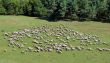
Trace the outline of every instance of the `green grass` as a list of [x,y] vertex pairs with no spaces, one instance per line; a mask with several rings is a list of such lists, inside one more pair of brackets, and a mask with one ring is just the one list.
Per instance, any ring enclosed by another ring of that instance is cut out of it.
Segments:
[[[60,24],[62,24],[80,32],[86,33],[90,33],[91,34],[100,36],[100,38],[104,41],[109,43],[110,45],[110,24],[106,23],[95,22],[89,21],[91,22],[76,22],[78,21],[68,22],[63,21],[55,22],[47,22],[49,21],[39,19],[35,17],[18,16],[0,16],[0,59],[0,63],[110,63],[110,52],[106,52],[92,51],[78,51],[66,52],[61,53],[63,54],[54,53],[56,52],[48,53],[43,53],[45,52],[39,53],[31,53],[21,54],[20,51],[16,51],[16,52],[11,51],[11,47],[10,49],[7,45],[8,44],[6,40],[4,39],[2,38],[4,38],[2,34],[4,34],[1,31],[10,32],[16,31],[20,29],[27,28],[35,26],[39,26],[48,24],[49,25],[51,24],[56,26]],[[5,49],[9,50],[5,53],[2,51]],[[110,46],[108,46],[109,47],[110,49]],[[102,47],[104,47],[103,45]]]

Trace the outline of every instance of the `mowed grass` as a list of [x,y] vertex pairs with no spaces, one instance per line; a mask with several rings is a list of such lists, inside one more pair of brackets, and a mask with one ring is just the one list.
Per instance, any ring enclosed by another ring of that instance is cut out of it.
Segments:
[[[76,22],[78,21],[68,22],[63,21],[55,22],[47,22],[49,21],[39,19],[35,17],[19,16],[0,16],[0,63],[110,63],[110,52],[106,52],[92,51],[74,51],[64,52],[61,54],[59,54],[55,52],[50,53],[46,52],[45,54],[45,52],[39,53],[31,53],[21,54],[19,50],[17,49],[19,51],[11,51],[12,48],[10,48],[7,46],[8,42],[4,39],[2,31],[9,32],[17,31],[17,30],[31,27],[35,26],[38,27],[36,26],[48,25],[52,25],[56,26],[60,24],[62,24],[66,26],[79,32],[85,33],[89,33],[94,35],[98,35],[102,40],[109,43],[110,45],[110,24],[108,23],[92,22],[93,21],[87,22]],[[4,54],[4,49],[7,49],[7,52],[5,53]],[[106,47],[110,48],[110,46],[108,46]],[[105,47],[106,46],[101,46],[101,47]],[[27,42],[29,41],[28,39]],[[97,47],[99,46],[94,46]]]

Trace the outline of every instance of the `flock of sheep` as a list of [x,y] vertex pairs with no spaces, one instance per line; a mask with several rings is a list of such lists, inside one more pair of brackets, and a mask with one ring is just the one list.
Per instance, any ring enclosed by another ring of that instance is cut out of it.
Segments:
[[[95,50],[102,51],[110,51],[110,48],[101,48],[99,47],[93,48],[89,46],[94,45],[108,45],[106,46],[110,45],[105,42],[101,41],[101,40],[98,36],[89,34],[81,33],[78,32],[74,30],[64,26],[64,25],[55,26],[49,25],[46,25],[38,27],[33,27],[25,29],[19,31],[11,32],[13,33],[9,32],[4,32],[4,36],[5,36],[4,38],[8,40],[8,46],[13,48],[13,51],[16,51],[18,47],[19,48],[22,50],[21,53],[32,52],[50,52],[54,51],[58,53],[62,53],[64,51],[70,51],[79,50],[77,51],[86,50],[91,51]],[[27,40],[25,41],[24,38],[27,38]],[[4,51],[6,52],[7,50],[5,49]],[[25,42],[27,41],[30,40],[29,42]],[[74,43],[78,43],[77,45]]]

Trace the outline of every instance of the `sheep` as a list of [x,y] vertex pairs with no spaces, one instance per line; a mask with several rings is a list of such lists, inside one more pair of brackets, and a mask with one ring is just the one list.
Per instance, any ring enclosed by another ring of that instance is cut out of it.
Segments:
[[107,45],[109,45],[105,42],[102,42],[102,44]]
[[20,48],[24,48],[25,47],[22,43],[20,46]]
[[32,47],[28,47],[28,49],[31,53],[33,50],[33,48]]
[[70,50],[75,50],[75,47],[71,45],[69,47],[72,49]]
[[4,35],[6,36],[10,36],[8,35],[10,34],[5,32]]
[[63,52],[60,50],[56,50],[56,52],[61,54]]
[[66,51],[68,51],[72,49],[69,47],[65,47]]
[[101,48],[97,48],[98,51],[103,51],[103,49]]
[[73,47],[71,47],[71,50],[75,50],[75,48]]
[[[70,51],[75,50],[80,50],[78,51],[85,49],[83,48],[85,47],[81,47],[84,46],[86,46],[95,44],[95,45],[99,44],[103,44],[107,45],[108,44],[104,42],[100,42],[102,41],[98,38],[100,37],[90,35],[88,34],[79,33],[79,32],[72,30],[66,27],[60,27],[62,26],[58,27],[60,26],[55,27],[51,26],[52,27],[48,26],[44,26],[40,27],[33,27],[29,29],[24,29],[20,31],[16,32],[16,31],[12,33],[7,33],[3,34],[6,35],[6,40],[7,38],[9,42],[8,46],[10,47],[14,47],[17,46],[19,48],[25,48],[25,45],[28,46],[27,43],[23,43],[23,38],[26,37],[32,38],[34,39],[30,42],[34,44],[35,45],[27,48],[26,49],[26,50],[22,52],[36,52],[45,51],[52,52],[54,50],[58,53],[62,53],[64,49],[65,50],[68,51],[72,50]],[[73,41],[78,39],[79,42],[80,40],[80,45],[83,45],[81,46],[78,46],[74,47],[69,43],[70,39]],[[110,49],[108,48],[97,48],[97,50],[102,51],[109,51]],[[90,51],[94,50],[92,48],[88,47],[89,48],[85,48],[86,50]],[[58,41],[53,39],[54,38],[55,38],[59,40],[58,43],[53,43],[56,41]],[[50,37],[51,35],[52,37],[48,39],[47,37]],[[22,44],[21,44],[17,42],[21,42],[22,40]],[[41,34],[43,33],[44,35]],[[60,44],[59,42],[60,40]],[[42,42],[39,42],[40,41]]]
[[26,51],[21,51],[22,54],[26,53],[24,52]]
[[34,50],[33,52],[38,52],[38,50]]
[[4,52],[7,52],[7,49],[4,49]]
[[79,51],[83,49],[82,47],[78,46],[76,46],[75,49],[79,50]]
[[14,45],[15,41],[14,42],[13,40],[9,42],[10,45]]
[[20,33],[18,32],[14,32],[11,34],[17,35]]
[[88,51],[93,51],[93,49],[91,48],[87,48]]
[[66,39],[69,40],[70,38],[71,37],[67,36]]
[[54,42],[53,38],[52,40],[51,38],[50,42]]
[[27,37],[31,38],[31,34],[26,34]]
[[48,52],[52,52],[53,50],[49,48],[48,51]]
[[108,48],[102,48],[104,52],[105,51],[110,51],[110,49]]
[[38,44],[40,43],[36,40],[33,40],[33,43]]

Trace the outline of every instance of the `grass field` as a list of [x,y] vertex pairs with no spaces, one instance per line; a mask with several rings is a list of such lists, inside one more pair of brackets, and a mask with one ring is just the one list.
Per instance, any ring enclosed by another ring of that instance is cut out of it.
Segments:
[[[21,54],[19,51],[13,52],[10,50],[12,49],[7,46],[7,42],[4,38],[2,34],[3,34],[2,31],[8,32],[12,32],[17,30],[30,27],[35,26],[48,25],[52,24],[53,25],[58,26],[56,25],[62,24],[66,26],[75,30],[80,31],[78,32],[88,33],[100,36],[100,38],[104,41],[109,43],[110,45],[110,24],[108,23],[92,22],[93,21],[87,22],[76,22],[78,21],[68,22],[63,21],[55,22],[47,22],[49,21],[39,19],[35,17],[18,16],[0,16],[0,63],[110,63],[110,52],[106,52],[92,51],[78,51],[66,52],[61,53],[63,54],[54,53],[56,52],[48,53],[33,53]],[[3,52],[5,48],[6,50],[7,48],[7,52],[5,53]],[[110,48],[110,46],[107,47]],[[103,47],[105,46],[100,46]]]

